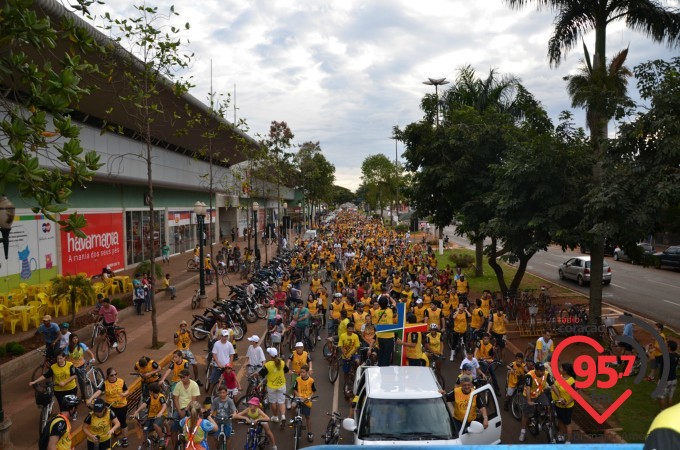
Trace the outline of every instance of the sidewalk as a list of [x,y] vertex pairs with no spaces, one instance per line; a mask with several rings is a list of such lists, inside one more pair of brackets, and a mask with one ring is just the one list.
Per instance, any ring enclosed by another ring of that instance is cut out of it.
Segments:
[[[173,335],[182,319],[191,322],[193,314],[202,314],[203,308],[191,311],[191,296],[198,287],[198,272],[186,272],[186,262],[192,255],[191,251],[170,258],[170,264],[164,264],[164,271],[171,274],[173,284],[178,286],[176,300],[172,300],[163,292],[158,293],[155,297],[158,331],[159,348],[151,349],[151,312],[138,317],[134,312],[134,308],[127,308],[121,312],[120,324],[126,329],[128,344],[124,353],[112,352],[106,364],[97,364],[104,372],[109,367],[115,367],[129,387],[137,378],[130,375],[137,360],[142,356],[147,356],[159,362],[174,350]],[[15,449],[37,449],[39,408],[35,405],[33,389],[28,386],[33,369],[37,364],[29,365],[16,376],[2,378],[2,398],[5,416],[12,420],[11,439]],[[193,343],[192,349],[201,363],[207,350],[207,341]],[[28,332],[2,336],[3,341],[19,340],[21,335],[28,337],[32,336],[35,330]],[[207,299],[202,302],[204,307],[216,294],[216,285],[205,286]],[[74,431],[79,428],[86,413],[86,408],[82,405],[79,409],[79,421],[73,424]],[[250,334],[264,331],[264,322],[260,321],[247,330]],[[231,274],[230,278],[233,285],[241,282],[239,274]],[[220,298],[228,295],[228,287],[220,284]],[[245,354],[247,341],[243,341],[238,344],[240,354]],[[276,252],[276,246],[269,246],[269,256]],[[199,373],[200,380],[205,381],[205,374],[202,369]],[[118,274],[131,275],[134,270],[127,270]],[[81,309],[79,315],[86,314],[90,308]],[[58,321],[71,320],[67,318],[59,317]],[[76,448],[85,448],[83,443]],[[85,341],[89,346],[89,338]]]

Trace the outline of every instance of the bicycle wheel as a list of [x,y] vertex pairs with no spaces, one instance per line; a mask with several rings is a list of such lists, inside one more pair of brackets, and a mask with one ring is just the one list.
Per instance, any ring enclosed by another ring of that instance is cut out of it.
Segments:
[[329,371],[328,373],[330,382],[333,383],[337,380],[339,372],[339,363],[336,359],[335,361],[330,361],[329,364]]
[[93,370],[93,385],[95,389],[95,390],[103,386],[104,380],[105,382],[105,377],[103,372],[100,368],[96,367]]
[[192,297],[191,302],[191,308],[192,310],[196,309],[199,305],[200,301],[199,296],[199,292],[195,292]]
[[255,308],[256,316],[257,314],[258,319],[265,319],[267,316],[267,310],[260,304],[258,304]]
[[31,377],[31,381],[34,381],[41,376],[42,376],[45,371],[45,367],[44,364],[41,364],[34,370]]
[[221,277],[222,282],[224,286],[230,286],[231,284],[230,278],[229,277],[228,272],[225,271],[223,275]]
[[327,445],[336,445],[338,441],[339,435],[339,430],[336,431],[335,421],[332,417],[328,422],[324,436],[324,443]]
[[85,385],[84,388],[85,392],[84,393],[85,397],[89,399],[93,395],[96,390],[96,389],[93,385],[91,380],[89,378],[85,381]]
[[107,337],[103,338],[97,345],[95,353],[98,363],[105,363],[109,356],[110,350],[109,341]]
[[41,409],[39,421],[39,435],[47,424],[51,413],[53,401],[50,404],[42,408]]
[[317,330],[316,326],[313,326],[310,330],[309,335],[310,336],[306,338],[308,342],[310,352],[311,351],[315,349],[317,341],[318,330]]
[[616,347],[617,343],[616,342],[616,338],[618,334],[613,326],[607,326],[605,336],[605,349],[610,351],[610,353],[612,349]]
[[227,448],[226,439],[224,435],[225,434],[220,433],[220,434],[218,437],[218,449],[222,450],[226,450]]
[[511,408],[512,416],[517,420],[521,420],[522,416],[522,397],[519,393],[515,393],[512,398],[511,403]]
[[155,447],[153,444],[151,439],[147,437],[147,438],[140,443],[139,449],[145,450],[154,448]]
[[189,259],[187,262],[186,266],[187,270],[195,270],[198,268],[198,264],[196,263],[194,259]]
[[324,358],[328,360],[332,357],[333,351],[333,345],[328,341],[327,340],[322,349],[322,351]]
[[118,346],[117,344],[116,350],[119,354],[125,351],[127,344],[127,339],[125,331],[121,330],[116,333],[117,340]]
[[294,434],[294,450],[298,450],[300,447],[300,438],[302,430],[301,429],[302,425],[300,421],[299,421],[295,423]]

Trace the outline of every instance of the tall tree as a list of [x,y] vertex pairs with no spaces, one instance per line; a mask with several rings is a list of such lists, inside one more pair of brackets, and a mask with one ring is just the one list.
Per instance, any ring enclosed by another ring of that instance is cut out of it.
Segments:
[[[182,30],[168,23],[178,14],[171,5],[168,15],[159,14],[158,8],[143,4],[133,7],[139,16],[132,18],[120,19],[112,18],[108,12],[104,16],[104,29],[112,34],[117,46],[124,48],[134,57],[121,57],[121,53],[113,46],[109,49],[111,70],[122,71],[124,82],[122,86],[114,85],[114,89],[119,89],[119,105],[132,120],[142,146],[139,156],[147,165],[147,195],[149,214],[149,228],[148,233],[151,273],[155,273],[154,262],[158,247],[154,234],[156,227],[154,210],[153,154],[155,136],[160,127],[171,126],[178,118],[167,112],[160,97],[163,92],[170,92],[177,96],[187,93],[192,84],[177,75],[178,71],[187,68],[193,56],[183,52],[185,41],[177,36]],[[154,289],[150,291],[152,310],[152,346],[156,347],[158,343],[157,310],[155,303]],[[185,23],[184,29],[189,29],[189,23]]]
[[[267,179],[276,183],[277,195],[277,220],[281,221],[281,210],[282,200],[280,190],[281,184],[284,184],[292,172],[291,167],[291,161],[293,154],[287,151],[293,146],[292,141],[294,135],[285,121],[278,122],[272,120],[268,134],[263,141],[266,147],[269,151],[269,155],[271,159],[271,170]],[[279,233],[278,245],[279,251],[281,250],[282,233]]]
[[[548,56],[551,65],[557,66],[565,55],[590,31],[595,31],[595,50],[593,70],[602,72],[597,77],[604,80],[606,68],[606,36],[608,24],[624,20],[628,27],[642,32],[655,41],[676,45],[680,42],[680,12],[675,8],[664,7],[658,0],[504,0],[512,7],[521,8],[529,4],[535,4],[538,9],[547,9],[556,13],[553,33],[548,43]],[[591,243],[591,280],[602,280],[604,249],[605,226],[598,220],[602,206],[606,202],[601,187],[605,177],[603,166],[607,149],[607,123],[609,119],[601,104],[590,105],[587,114],[591,119],[590,127],[591,143],[594,153],[597,157],[592,169],[592,186],[588,209],[595,220],[591,220],[588,232]],[[590,283],[590,316],[592,321],[601,316],[602,284],[598,282]]]
[[[84,152],[79,139],[80,128],[71,122],[71,112],[82,97],[90,94],[90,88],[81,81],[85,75],[96,73],[98,68],[87,61],[87,56],[101,51],[101,46],[84,30],[77,27],[73,19],[64,19],[55,24],[46,17],[38,17],[33,0],[6,0],[0,10],[0,76],[3,92],[0,98],[0,195],[4,195],[10,186],[16,188],[23,201],[32,206],[34,212],[44,214],[49,219],[58,222],[64,231],[71,231],[79,237],[86,236],[81,230],[86,224],[84,217],[75,213],[57,220],[55,214],[66,210],[72,187],[84,188],[101,164],[96,151]],[[72,4],[72,8],[87,14],[87,7],[94,1],[78,0]],[[70,50],[64,50],[57,43],[69,40]],[[39,163],[41,158],[50,162],[51,169]]]
[[330,201],[333,184],[335,177],[335,168],[324,156],[319,142],[313,142],[309,141],[300,145],[298,152],[294,159],[300,174],[300,182],[297,184],[302,187],[303,195],[308,198],[310,203],[318,208],[319,204],[323,201]]
[[369,197],[380,210],[380,216],[382,221],[384,207],[385,205],[390,203],[393,193],[391,188],[394,175],[394,167],[392,162],[383,154],[371,155],[365,158],[362,164],[362,181],[368,187]]

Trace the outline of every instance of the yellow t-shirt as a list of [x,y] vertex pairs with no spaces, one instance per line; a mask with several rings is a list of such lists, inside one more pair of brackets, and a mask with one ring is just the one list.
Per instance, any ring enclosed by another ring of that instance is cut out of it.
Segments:
[[[554,385],[560,394],[558,394],[551,390],[552,399],[555,401],[555,405],[560,408],[573,408],[574,404],[574,400],[570,394],[560,383],[556,381]],[[575,380],[573,377],[568,377],[570,378],[565,379],[566,383],[573,387]],[[558,399],[564,399],[566,403],[558,403]]]
[[263,365],[267,370],[267,386],[272,389],[277,389],[285,387],[285,365],[282,360],[279,367],[276,366],[275,361],[268,361]]
[[506,316],[502,313],[497,313],[492,315],[492,327],[491,332],[501,335],[505,335],[507,332],[505,320]]
[[346,333],[341,335],[340,336],[338,345],[342,353],[342,357],[346,359],[354,355],[359,348],[360,344],[358,335],[353,332],[351,336]]
[[50,366],[54,383],[54,391],[68,391],[77,388],[77,382],[75,377],[64,386],[59,386],[57,384],[65,381],[72,376],[72,368],[75,368],[71,362],[67,361],[63,367],[61,367],[56,363]]
[[[394,325],[394,316],[393,312],[389,307],[384,310],[381,309],[373,310],[373,323],[377,325]],[[394,338],[395,334],[394,332],[381,332],[376,334],[378,338]]]

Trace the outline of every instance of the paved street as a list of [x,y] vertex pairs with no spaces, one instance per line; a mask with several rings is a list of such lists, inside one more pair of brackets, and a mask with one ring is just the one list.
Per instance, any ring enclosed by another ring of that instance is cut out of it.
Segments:
[[[645,268],[639,265],[633,265],[628,262],[616,261],[611,257],[604,257],[612,269],[612,281],[610,285],[603,288],[603,300],[608,303],[636,313],[651,320],[662,322],[676,330],[680,330],[680,315],[677,310],[680,305],[680,272],[667,269]],[[588,296],[588,286],[582,288],[575,282],[568,280],[559,280],[558,273],[558,266],[571,257],[581,255],[580,250],[563,252],[558,246],[550,246],[547,252],[538,252],[529,262],[527,271],[543,278],[551,283],[558,284]],[[456,236],[454,227],[446,227],[445,231],[451,241],[466,248],[474,249],[467,239]]]

